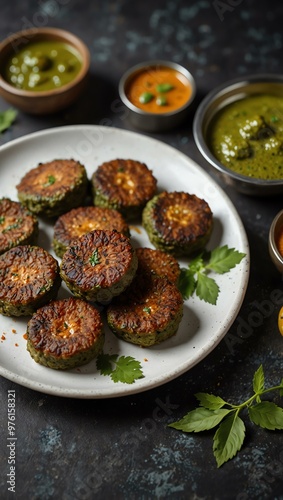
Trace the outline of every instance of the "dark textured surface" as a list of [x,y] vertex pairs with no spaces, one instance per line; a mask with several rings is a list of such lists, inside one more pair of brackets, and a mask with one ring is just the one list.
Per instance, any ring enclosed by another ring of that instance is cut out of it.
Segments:
[[[180,418],[196,406],[195,393],[208,391],[236,403],[250,396],[252,375],[261,362],[265,370],[267,385],[277,384],[282,378],[283,340],[277,329],[278,311],[283,302],[282,279],[270,262],[267,245],[269,226],[274,216],[282,207],[282,198],[251,198],[225,188],[243,220],[251,248],[251,275],[245,299],[238,316],[225,338],[207,358],[178,379],[154,390],[130,397],[105,400],[81,400],[63,399],[38,393],[1,378],[1,475],[0,480],[1,498],[34,499],[162,499],[283,499],[283,433],[266,431],[247,422],[247,433],[243,448],[236,458],[217,470],[212,451],[212,432],[185,435],[167,427],[168,423]],[[1,144],[31,132],[60,125],[86,123],[107,125],[131,130],[119,100],[117,89],[119,78],[128,67],[143,60],[158,58],[174,60],[186,66],[195,75],[198,91],[195,107],[207,92],[225,80],[250,73],[282,73],[282,3],[251,0],[233,1],[184,0],[120,1],[44,0],[40,2],[15,0],[11,2],[1,2],[0,39],[25,27],[43,25],[63,27],[82,37],[89,47],[92,60],[90,85],[87,92],[75,105],[62,113],[47,117],[33,117],[20,113],[14,126],[0,136]],[[16,466],[16,494],[7,491],[7,390],[16,390],[16,425],[17,431]],[[197,150],[192,137],[191,120],[181,128],[166,134],[151,134],[156,138],[168,143],[197,161],[204,169],[209,168]],[[281,300],[275,303],[274,290],[281,291]],[[4,111],[9,105],[0,99],[0,109]]]

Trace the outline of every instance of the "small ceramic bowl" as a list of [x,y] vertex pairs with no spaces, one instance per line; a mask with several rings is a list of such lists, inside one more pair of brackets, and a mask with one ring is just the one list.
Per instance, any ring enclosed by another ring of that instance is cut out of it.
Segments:
[[[25,112],[33,114],[48,114],[56,112],[68,106],[76,100],[84,89],[89,70],[90,62],[90,54],[85,44],[78,37],[67,31],[55,28],[34,28],[15,33],[0,43],[0,95],[9,103]],[[26,47],[28,43],[36,42],[45,41],[62,42],[72,47],[79,53],[82,64],[79,72],[70,82],[55,89],[38,91],[20,89],[9,83],[5,78],[4,72],[7,60],[14,53],[22,47]]]
[[[119,94],[122,101],[128,109],[129,117],[133,125],[139,129],[150,132],[160,132],[169,130],[178,126],[184,121],[188,114],[190,106],[195,96],[196,90],[195,82],[191,73],[184,67],[174,62],[159,60],[153,60],[138,64],[128,70],[122,77],[119,83]],[[145,74],[152,75],[158,84],[158,70],[166,68],[174,71],[179,74],[180,79],[189,91],[188,96],[183,104],[171,110],[166,111],[166,106],[163,106],[162,112],[154,112],[143,109],[134,104],[129,98],[129,89],[134,80],[141,74]]]
[[227,82],[211,91],[203,100],[196,111],[193,124],[193,133],[196,145],[203,156],[209,163],[213,170],[226,184],[247,195],[266,196],[280,194],[283,192],[283,178],[278,180],[267,180],[250,177],[237,173],[225,166],[216,159],[210,149],[209,144],[209,132],[212,121],[216,114],[226,106],[236,101],[252,95],[261,94],[275,95],[283,98],[283,75],[252,75],[244,78],[240,78]]
[[[269,250],[270,256],[274,264],[280,273],[281,272],[283,275],[283,255],[280,253],[278,245],[279,245],[279,238],[281,234],[281,241],[283,241],[283,208],[275,217],[271,225],[269,233]],[[282,246],[283,248],[283,243]]]

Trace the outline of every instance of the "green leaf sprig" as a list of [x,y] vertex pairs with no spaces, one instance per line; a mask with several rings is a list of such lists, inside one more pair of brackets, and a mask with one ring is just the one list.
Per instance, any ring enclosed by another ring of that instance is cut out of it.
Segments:
[[110,376],[114,383],[120,382],[130,384],[134,383],[136,380],[144,377],[141,367],[141,363],[130,356],[120,356],[120,357],[116,354],[111,355],[109,354],[101,353],[97,358],[96,363],[97,369],[100,371],[101,375]]
[[211,304],[215,305],[219,294],[219,287],[214,279],[207,276],[208,271],[212,271],[219,274],[223,274],[228,272],[238,264],[247,255],[225,245],[224,246],[216,248],[210,252],[206,251],[203,252],[192,260],[187,268],[182,268],[181,271],[178,283],[178,287],[181,292],[184,299],[188,299],[195,292],[200,299]]
[[16,118],[17,114],[17,111],[11,108],[9,109],[5,110],[7,111],[0,112],[0,133],[1,133],[8,129],[12,124]]
[[194,432],[199,432],[212,429],[219,425],[213,438],[213,451],[218,467],[222,466],[226,462],[234,457],[241,448],[243,444],[245,436],[245,424],[239,415],[241,411],[247,410],[251,422],[263,428],[270,430],[283,430],[283,409],[272,402],[266,401],[262,401],[262,396],[272,391],[278,390],[281,397],[283,397],[283,378],[279,385],[268,388],[265,388],[265,379],[262,365],[261,364],[253,376],[253,394],[249,399],[238,405],[231,404],[227,402],[220,397],[205,393],[198,393],[195,395],[199,402],[200,407],[190,412],[177,422],[169,424],[168,426],[187,433]]

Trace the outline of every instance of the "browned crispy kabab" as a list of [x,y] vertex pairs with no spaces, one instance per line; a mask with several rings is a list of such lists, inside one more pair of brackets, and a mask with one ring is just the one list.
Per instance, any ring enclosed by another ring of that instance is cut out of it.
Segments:
[[110,301],[112,297],[121,293],[131,282],[135,275],[138,263],[135,251],[132,246],[129,238],[115,230],[94,230],[73,241],[64,254],[62,259],[60,272],[63,280],[74,295],[91,301],[106,302]]
[[57,159],[52,161],[40,164],[26,173],[17,186],[19,200],[24,205],[32,212],[36,214],[48,217],[53,217],[57,216],[83,204],[87,191],[88,181],[85,167],[77,161],[70,159]]
[[94,201],[94,205],[104,207],[113,208],[119,211],[128,219],[133,219],[140,216],[142,210],[145,205],[154,195],[156,191],[157,181],[153,175],[151,170],[143,163],[129,159],[117,159],[103,163],[94,173],[92,177],[92,182]]
[[56,297],[61,283],[61,279],[59,273],[59,266],[57,260],[41,247],[26,245],[22,245],[12,248],[0,256],[0,313],[7,316],[24,316],[33,314],[38,308]]
[[115,229],[119,232],[125,234],[126,236],[130,236],[129,226],[124,219],[121,213],[113,209],[90,206],[85,207],[79,207],[68,212],[60,216],[55,223],[54,230],[53,247],[55,252],[58,257],[62,257],[68,246],[70,245],[71,241],[95,229],[110,230]]
[[172,336],[176,333],[183,315],[183,300],[181,295],[175,284],[163,277],[158,276],[154,274],[147,273],[142,275],[137,275],[127,290],[113,300],[113,301],[107,308],[107,320],[109,327],[115,335],[125,341],[145,347],[149,347],[160,343]]
[[29,244],[34,244],[38,235],[38,219],[22,205],[19,202],[13,201],[8,198],[2,198],[0,201],[0,255],[15,246]]
[[87,364],[97,356],[102,350],[104,343],[104,331],[101,316],[98,310],[92,305],[81,299],[69,298],[53,301],[37,310],[29,321],[27,327],[27,349],[30,353],[31,357],[39,364],[55,369],[64,370],[70,369]]
[[175,257],[171,255],[160,250],[153,249],[149,248],[136,248],[136,252],[138,259],[138,273],[154,273],[160,276],[164,276],[168,278],[172,283],[177,283],[180,273],[180,267],[178,262]]
[[176,256],[188,256],[204,248],[210,237],[213,225],[213,214],[207,202],[194,195],[183,192],[169,192],[165,191],[158,195],[148,202],[143,211],[142,222],[145,229],[152,244],[157,248]]

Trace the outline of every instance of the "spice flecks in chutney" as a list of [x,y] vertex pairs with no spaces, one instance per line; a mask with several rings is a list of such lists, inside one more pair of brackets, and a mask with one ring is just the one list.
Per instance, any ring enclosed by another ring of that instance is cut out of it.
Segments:
[[221,163],[237,173],[254,178],[273,180],[283,178],[283,96],[257,94],[231,103],[217,113],[211,123],[209,139],[212,152]]

